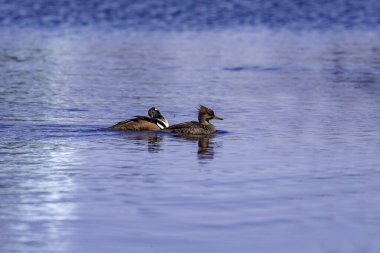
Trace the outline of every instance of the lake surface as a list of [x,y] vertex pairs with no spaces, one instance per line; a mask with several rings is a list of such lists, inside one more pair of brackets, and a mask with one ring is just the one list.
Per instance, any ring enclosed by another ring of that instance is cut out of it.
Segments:
[[[380,252],[380,84],[380,35],[376,30],[316,31],[279,31],[263,28],[198,31],[166,31],[146,32],[84,28],[59,29],[9,28],[1,30],[0,48],[0,252],[290,252]],[[170,124],[197,119],[196,107],[200,104],[208,106],[225,119],[214,123],[219,132],[209,140],[192,140],[159,133],[133,133],[106,130],[112,124],[136,115],[145,115],[151,106],[157,106]]]

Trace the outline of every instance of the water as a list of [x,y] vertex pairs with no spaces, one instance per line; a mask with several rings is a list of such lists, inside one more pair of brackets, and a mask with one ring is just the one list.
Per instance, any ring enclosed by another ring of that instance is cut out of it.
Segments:
[[[307,33],[256,31],[160,32],[156,33],[83,30],[73,32],[39,32],[27,30],[10,31],[2,38],[1,59],[1,111],[0,238],[1,252],[229,252],[251,252],[253,248],[261,252],[375,252],[379,250],[379,188],[380,107],[378,35],[370,32]],[[157,133],[136,134],[106,130],[113,123],[138,114],[145,115],[148,107],[155,106],[173,123],[196,119],[197,104],[206,104],[226,120],[215,122],[218,132],[214,138],[200,142]]]
[[378,28],[380,7],[380,2],[376,0],[290,0],[198,0],[145,0],[111,1],[93,0],[89,1],[67,0],[20,0],[16,1],[0,0],[0,27],[7,27],[11,25],[23,26],[44,27],[100,26],[134,29],[163,30],[205,30],[218,28],[225,29],[226,27],[235,29],[242,26],[249,27],[262,25],[272,28],[300,29],[363,28]]
[[[377,1],[367,1],[367,8],[351,8],[353,3],[332,2],[333,8],[317,2],[317,7],[295,1],[282,1],[280,9],[274,1],[258,2],[248,6],[261,9],[266,3],[273,19],[255,21],[254,15],[239,13],[241,1],[221,1],[217,4],[183,5],[160,1],[153,13],[150,0],[123,10],[124,3],[116,1],[106,8],[96,3],[76,8],[57,1],[48,5],[43,1],[22,1],[18,4],[3,1],[0,15],[0,252],[96,252],[303,252],[380,252],[380,197],[380,108],[380,32],[371,25],[379,23],[376,15]],[[225,121],[216,121],[217,134],[211,139],[187,139],[164,133],[132,133],[107,130],[112,124],[136,115],[145,115],[151,106],[157,106],[171,124],[197,119],[196,108],[200,103],[210,107]],[[295,4],[307,9],[306,14],[316,19],[300,19]],[[222,8],[230,9],[226,15],[212,15]],[[105,15],[107,9],[121,14]],[[325,28],[331,25],[335,29],[308,29],[312,27]],[[282,19],[281,13],[289,13],[288,19]]]

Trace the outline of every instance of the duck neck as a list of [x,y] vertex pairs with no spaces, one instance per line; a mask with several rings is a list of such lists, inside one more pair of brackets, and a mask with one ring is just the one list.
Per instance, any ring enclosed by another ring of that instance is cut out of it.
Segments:
[[169,123],[168,122],[164,117],[161,117],[156,119],[163,124],[165,128],[168,127],[169,127]]
[[200,124],[206,125],[210,124],[206,116],[205,115],[201,115],[201,113],[198,117],[198,120]]

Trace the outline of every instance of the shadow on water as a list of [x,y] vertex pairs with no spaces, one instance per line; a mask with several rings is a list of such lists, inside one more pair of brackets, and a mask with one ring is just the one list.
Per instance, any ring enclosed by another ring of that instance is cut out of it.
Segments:
[[[360,88],[368,91],[372,93],[374,88],[374,84],[378,81],[378,77],[375,71],[371,67],[363,68],[356,70],[351,69],[346,67],[352,60],[354,58],[349,51],[345,50],[335,49],[335,47],[331,53],[332,71],[332,82],[335,84],[353,84],[355,88]],[[368,61],[366,66],[371,66],[370,61],[374,62],[379,61],[379,56],[375,54],[363,61]]]

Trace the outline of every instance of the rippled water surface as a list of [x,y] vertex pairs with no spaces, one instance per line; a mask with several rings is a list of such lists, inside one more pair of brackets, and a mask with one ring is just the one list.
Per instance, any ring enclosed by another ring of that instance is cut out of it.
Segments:
[[[40,31],[25,28],[4,30],[0,43],[0,252],[299,252],[379,252],[380,248],[380,85],[380,34],[374,31],[317,32],[288,32],[263,29],[192,32],[143,32],[94,30],[89,28],[52,31]],[[106,130],[114,123],[136,115],[145,115],[150,106],[158,107],[171,124],[196,119],[196,108],[200,103],[210,107],[225,121],[214,122],[218,130],[214,138],[201,140],[181,138],[161,133],[131,133]]]

